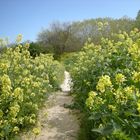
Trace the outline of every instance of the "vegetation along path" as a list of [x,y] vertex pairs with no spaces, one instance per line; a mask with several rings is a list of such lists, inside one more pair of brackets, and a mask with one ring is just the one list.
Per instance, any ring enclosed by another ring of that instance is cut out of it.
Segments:
[[[70,81],[70,77],[68,72],[65,72],[65,79],[62,85],[61,86],[62,92],[57,92],[51,95],[46,103],[45,102],[46,106],[40,111],[39,116],[39,122],[37,128],[39,128],[35,131],[40,131],[39,134],[37,135],[30,134],[30,132],[25,136],[23,136],[23,139],[36,140],[76,140],[78,139],[79,123],[76,111],[70,110],[69,108],[65,108],[65,105],[69,105],[72,104],[72,98],[68,93],[68,92],[70,89],[70,84],[69,86]],[[39,132],[36,132],[34,133],[38,133]]]

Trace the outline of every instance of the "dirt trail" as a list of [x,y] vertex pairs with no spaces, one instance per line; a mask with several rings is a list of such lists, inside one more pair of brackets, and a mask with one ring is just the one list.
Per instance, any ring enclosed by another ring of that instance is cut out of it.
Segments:
[[66,105],[68,105],[72,103],[72,97],[65,91],[69,91],[70,89],[69,83],[70,79],[69,73],[65,72],[65,78],[64,82],[61,86],[63,92],[57,92],[53,94],[49,97],[48,101],[46,101],[45,106],[39,113],[39,122],[37,126],[41,129],[40,134],[36,136],[30,133],[23,137],[23,140],[27,140],[25,139],[32,140],[76,140],[78,139],[79,123],[76,111],[72,110],[69,109],[64,107],[66,103]]

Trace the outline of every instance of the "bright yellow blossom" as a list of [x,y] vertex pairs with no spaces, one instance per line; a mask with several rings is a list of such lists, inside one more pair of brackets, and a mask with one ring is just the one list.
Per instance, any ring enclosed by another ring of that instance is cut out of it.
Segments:
[[140,72],[133,72],[133,74],[132,78],[135,83],[140,82]]
[[16,39],[16,42],[19,43],[21,42],[22,38],[22,34],[19,34]]
[[115,79],[117,83],[124,83],[122,82],[126,81],[126,79],[124,75],[120,73],[118,73],[117,75],[116,73]]
[[99,80],[97,84],[96,89],[103,93],[104,92],[105,92],[106,87],[111,87],[112,85],[110,78],[108,75],[103,75],[105,76],[102,76]]

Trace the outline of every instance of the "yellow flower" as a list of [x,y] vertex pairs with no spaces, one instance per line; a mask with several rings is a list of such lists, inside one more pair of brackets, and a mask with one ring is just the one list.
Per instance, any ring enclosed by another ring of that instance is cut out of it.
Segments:
[[133,74],[132,78],[135,83],[136,83],[140,81],[140,72],[133,72]]
[[126,87],[125,86],[124,91],[129,97],[132,97],[133,95],[133,88],[131,87]]
[[136,43],[132,45],[132,46],[128,48],[128,52],[132,55],[133,59],[136,60],[138,59],[140,54],[140,50],[138,44]]
[[14,132],[17,134],[19,131],[19,129],[16,125],[13,129],[13,133]]
[[139,32],[139,29],[138,28],[134,28],[134,32]]
[[120,40],[121,38],[121,40],[125,39],[125,36],[123,34],[119,34],[118,36]]
[[2,82],[2,86],[3,85],[11,86],[11,81],[8,75],[5,74],[0,78]]
[[23,101],[23,90],[22,89],[18,87],[18,88],[15,89],[13,95],[13,96],[19,100],[19,101]]
[[16,42],[19,43],[21,42],[22,38],[22,34],[19,34],[16,39]]
[[12,105],[10,108],[10,113],[9,113],[12,117],[16,117],[17,115],[20,110],[20,107],[16,102],[13,107]]
[[7,70],[9,67],[9,65],[5,63],[0,63],[0,70],[1,68],[3,72],[7,72]]
[[116,73],[115,79],[117,83],[124,83],[122,82],[126,81],[126,79],[124,75],[120,73],[118,73],[117,75]]
[[25,44],[25,48],[27,48],[28,49],[30,45],[31,44],[27,43]]
[[104,91],[105,93],[105,85],[103,83],[99,82],[98,83],[96,87],[96,89],[103,93]]
[[92,108],[94,101],[95,96],[96,98],[97,93],[93,91],[89,92],[88,96],[89,96],[86,101],[86,105],[89,109],[93,109]]
[[108,105],[108,108],[112,111],[116,111],[116,107],[112,105]]
[[17,118],[11,118],[10,122],[11,121],[14,125],[15,124],[18,122]]
[[35,97],[35,93],[31,93],[31,96],[34,97]]
[[88,96],[93,98],[98,94],[96,92],[92,91],[90,91],[88,95],[90,95]]
[[44,65],[40,65],[38,68],[40,69],[38,70],[43,70],[44,69]]
[[39,135],[41,130],[39,129],[41,128],[35,128],[32,130],[35,135]]
[[29,120],[30,124],[35,124],[36,122],[36,120],[31,118],[30,116]]
[[[21,52],[20,51],[20,47],[18,47],[20,46],[16,47],[14,51],[17,53]],[[16,55],[16,57],[17,57],[17,56]]]
[[96,89],[103,93],[104,91],[105,93],[105,88],[107,87],[111,87],[112,85],[110,78],[108,75],[103,75],[105,76],[102,76],[99,80],[97,84]]

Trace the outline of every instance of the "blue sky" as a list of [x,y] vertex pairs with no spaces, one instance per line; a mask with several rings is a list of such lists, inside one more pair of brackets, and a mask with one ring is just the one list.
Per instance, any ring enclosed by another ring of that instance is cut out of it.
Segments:
[[131,18],[135,18],[137,14],[138,10],[140,10],[140,0],[87,0],[0,0],[0,37],[8,37],[10,41],[13,41],[16,37],[17,34],[23,34],[24,40],[28,40],[35,41],[37,37],[37,35],[41,30],[43,28],[47,28],[54,21],[61,21],[59,22],[68,21],[72,21],[81,20],[100,17],[105,17],[120,18],[126,15]]

